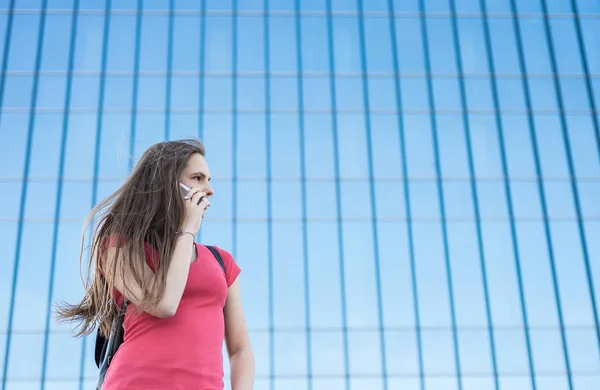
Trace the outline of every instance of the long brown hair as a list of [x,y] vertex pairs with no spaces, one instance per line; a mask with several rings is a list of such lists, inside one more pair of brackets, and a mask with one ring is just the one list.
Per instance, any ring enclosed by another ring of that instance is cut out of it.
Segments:
[[[59,321],[72,321],[77,324],[76,337],[90,334],[97,325],[103,335],[108,336],[113,319],[121,310],[113,298],[114,281],[116,273],[133,278],[143,289],[142,299],[137,308],[142,311],[157,304],[164,292],[167,272],[174,248],[174,239],[183,222],[184,207],[178,183],[179,178],[189,159],[195,153],[205,156],[204,146],[200,140],[190,139],[157,143],[147,149],[124,184],[111,195],[92,209],[85,221],[82,234],[79,266],[83,266],[84,246],[86,228],[92,218],[97,221],[90,246],[86,277],[84,283],[86,293],[80,303],[73,305],[63,302],[58,304],[57,317]],[[158,257],[154,259],[156,270],[152,283],[144,282],[145,245],[149,245],[157,251]],[[116,261],[112,261],[110,267],[101,267],[100,262],[103,248],[107,240],[116,238],[118,243],[116,251]],[[125,292],[131,291],[130,286],[124,285]]]

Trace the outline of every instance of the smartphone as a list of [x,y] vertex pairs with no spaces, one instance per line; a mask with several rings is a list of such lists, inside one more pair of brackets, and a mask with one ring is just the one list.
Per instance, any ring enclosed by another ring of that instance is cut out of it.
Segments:
[[191,188],[180,181],[179,183],[181,190],[181,194],[184,200],[187,194],[191,189]]
[[[181,188],[182,197],[187,200],[186,198],[185,198],[187,194],[191,189],[192,188],[188,186],[181,182],[179,182],[179,184]],[[200,200],[199,198],[198,204],[202,202],[204,199],[204,197],[203,196]]]

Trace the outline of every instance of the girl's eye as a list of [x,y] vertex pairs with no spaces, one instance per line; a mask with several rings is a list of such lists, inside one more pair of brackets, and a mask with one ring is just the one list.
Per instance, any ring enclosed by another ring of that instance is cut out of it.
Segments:
[[202,178],[198,176],[193,178],[196,179],[194,180],[200,181],[201,179]]

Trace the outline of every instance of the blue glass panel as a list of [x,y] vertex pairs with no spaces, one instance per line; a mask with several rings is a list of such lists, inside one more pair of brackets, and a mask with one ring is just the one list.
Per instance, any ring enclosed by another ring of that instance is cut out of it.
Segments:
[[471,222],[449,222],[448,229],[449,252],[454,298],[456,318],[458,327],[483,327],[487,326],[486,310],[480,257],[478,248],[475,224]]
[[[583,37],[584,48],[588,63],[588,69],[591,74],[596,74],[600,73],[600,54],[599,50],[600,44],[600,20],[592,18],[588,19],[580,19],[580,23]],[[595,5],[599,8],[597,12],[600,12],[600,5]],[[585,7],[579,6],[580,10]],[[594,2],[591,2],[590,5]]]
[[532,390],[531,379],[527,377],[523,377],[513,376],[508,375],[506,376],[502,376],[499,378],[500,390]]
[[[129,71],[133,70],[136,43],[135,39],[136,31],[136,17],[129,15],[111,15],[110,30],[108,39],[107,70],[125,70]],[[112,4],[121,3],[112,1]]]
[[433,86],[433,92],[434,106],[436,111],[445,112],[460,112],[462,107],[461,105],[459,85],[458,80],[454,78],[433,78],[432,82]]
[[216,11],[231,10],[232,6],[233,0],[206,0],[206,9],[212,11]]
[[397,12],[418,12],[419,10],[419,0],[393,0],[394,10]]
[[[4,351],[4,344],[8,327],[9,306],[11,297],[12,279],[14,268],[14,260],[16,251],[17,223],[16,221],[0,221],[0,231],[3,235],[0,235],[0,242],[6,250],[6,254],[5,255],[8,260],[6,264],[7,271],[0,276],[0,303],[2,310],[0,310],[0,345],[1,351]],[[4,352],[0,353],[0,361],[3,361],[4,357]]]
[[530,13],[538,13],[542,12],[541,2],[537,1],[528,1],[524,2],[516,2],[516,11],[519,13],[525,14]]
[[[368,176],[366,133],[364,126],[364,118],[360,115],[338,115],[338,139],[340,175],[344,178],[363,179]],[[361,195],[366,195],[366,192]]]
[[301,10],[304,11],[321,11],[325,10],[326,6],[326,0],[306,0],[301,2]]
[[569,176],[564,146],[564,141],[561,130],[559,118],[556,116],[535,115],[536,136],[538,143],[542,173],[544,177],[567,177]]
[[[371,77],[368,79],[369,103],[371,111],[384,110],[387,112],[394,112],[398,110],[398,104],[396,100],[396,94],[395,90],[396,86],[396,82],[394,79],[385,77]],[[377,127],[373,127],[376,131],[380,131]]]
[[496,84],[499,102],[499,108],[505,113],[514,112],[521,113],[525,111],[525,102],[521,80],[510,78],[501,78],[503,79],[498,79]]
[[[337,240],[337,224],[329,222],[310,222],[308,228],[309,281],[311,316],[311,327],[316,328],[340,328],[342,323],[341,290],[339,255]],[[336,374],[335,365],[320,365],[319,361],[329,361],[325,353],[328,344],[336,341],[334,335],[327,334],[325,340],[330,339],[329,343],[323,343],[319,346],[316,331],[313,340],[313,360],[315,364],[315,374],[320,373]],[[324,350],[320,355],[318,348],[323,348]],[[319,372],[316,368],[321,367]]]
[[[437,376],[455,376],[455,366],[454,349],[452,339],[452,332],[445,330],[422,330],[423,348],[423,354],[424,370],[426,375]],[[446,379],[448,383],[445,385],[450,386],[451,382],[456,381],[453,379]],[[443,387],[451,390],[452,387]]]
[[325,381],[325,378],[330,376],[341,377],[343,374],[344,359],[343,336],[341,331],[337,330],[321,331],[312,331],[311,338],[311,347],[313,355],[313,373],[321,381]]
[[530,332],[531,337],[532,351],[533,359],[535,363],[535,370],[540,373],[545,372],[555,372],[557,373],[565,371],[565,363],[561,340],[561,331],[558,329],[545,330],[547,329],[532,329]]
[[[367,67],[368,72],[388,72],[392,71],[393,57],[392,49],[390,39],[389,23],[382,23],[381,18],[364,18],[365,30],[365,43]],[[375,5],[381,1],[363,1],[364,5],[370,8],[380,8]],[[381,9],[387,9],[382,4]]]
[[345,263],[343,276],[346,283],[346,297],[348,321],[348,326],[352,328],[359,327],[376,328],[378,324],[377,299],[377,289],[375,276],[377,271],[373,259],[372,224],[363,222],[349,222],[343,221],[343,246]]
[[[269,10],[276,11],[288,11],[295,8],[295,0],[269,0],[267,4],[268,4]],[[263,9],[265,5],[265,0],[244,0],[248,5],[247,7],[251,6],[257,9]],[[238,2],[238,8],[241,8],[241,3]]]
[[243,278],[247,282],[241,282],[241,288],[245,303],[246,318],[249,329],[269,329],[269,318],[268,309],[269,301],[268,297],[269,283],[268,277],[267,234],[267,227],[265,222],[245,222],[239,221],[231,228],[236,229],[237,233],[238,242],[233,244],[230,248],[237,247],[236,260],[242,269]]
[[486,77],[481,78],[468,78],[464,81],[465,87],[464,85],[468,109],[473,112],[488,112],[492,111],[494,106],[491,88],[492,84],[490,79]]
[[562,18],[560,19],[550,19],[550,25],[552,38],[558,71],[561,74],[582,74],[581,53],[578,44],[574,20],[570,18]]
[[[516,272],[513,251],[513,246],[508,223],[504,222],[482,222],[483,249],[486,261],[492,319],[494,326],[522,326],[523,322],[521,313],[520,294]],[[513,338],[502,342],[508,343],[506,348],[510,348]],[[496,339],[496,345],[500,345],[501,341]],[[507,360],[511,352],[506,352]],[[508,370],[504,372],[515,372]]]
[[568,345],[568,351],[571,363],[571,368],[574,372],[589,373],[599,372],[600,368],[600,363],[597,358],[599,353],[597,341],[595,333],[593,329],[589,328],[587,329],[566,329],[566,334]]
[[80,15],[77,19],[77,37],[75,47],[74,69],[88,71],[101,71],[102,58],[102,48],[104,33],[104,17],[96,15]]
[[241,11],[255,11],[262,10],[264,1],[258,0],[238,0],[236,1],[237,7],[237,9]]
[[531,100],[532,110],[537,111],[556,111],[558,108],[557,99],[554,86],[553,79],[549,78],[531,78],[527,80]]
[[[402,109],[411,114],[426,112],[429,108],[429,102],[427,92],[426,80],[421,77],[416,77],[414,78],[404,78],[400,80]],[[412,128],[406,124],[409,121],[405,119],[405,128],[408,130]],[[408,115],[403,116],[406,118]]]
[[[461,59],[464,73],[485,73],[489,72],[487,61],[487,50],[484,37],[482,19],[457,19]],[[471,0],[465,1],[458,1],[457,4],[466,3],[475,3]],[[463,4],[464,7],[472,8],[472,5]]]
[[201,53],[200,44],[200,20],[196,17],[183,16],[175,15],[173,20],[172,65],[174,71],[198,71],[200,64],[200,57]]
[[581,249],[581,242],[578,234],[576,222],[567,221],[550,222],[550,225],[554,247],[556,265],[561,296],[561,304],[563,311],[565,326],[591,326],[593,322],[588,286]]
[[[331,110],[331,97],[329,80],[324,78],[315,78],[305,77],[302,79],[303,87],[303,93],[304,97],[303,101],[304,109],[308,112],[321,112]],[[327,121],[328,117],[319,116],[318,119],[313,120],[307,117],[306,122],[318,120],[321,121]],[[307,130],[308,132],[308,125]]]
[[[327,40],[322,38],[327,35],[327,26],[326,19],[321,17],[302,17],[301,20],[302,63],[304,72],[321,72],[328,71],[329,67],[329,50]],[[303,1],[302,6],[304,7],[307,2]]]
[[[387,359],[388,364],[387,371],[390,376],[389,383],[393,383],[394,379],[399,380],[399,377],[414,377],[418,376],[418,360],[416,340],[416,335],[414,331],[403,331],[387,330],[385,334]],[[391,388],[397,388],[392,385]]]
[[252,72],[263,71],[265,68],[265,63],[264,54],[265,50],[264,43],[264,17],[239,17],[237,31],[238,69],[241,72]]
[[[232,81],[230,78],[210,77],[206,77],[204,81],[204,110],[213,113],[227,111],[232,109],[234,102],[232,102]],[[204,126],[207,130],[208,127]]]
[[519,23],[527,19],[520,19],[516,21],[509,18],[489,18],[487,22],[490,34],[491,42],[491,51],[493,55],[494,69],[499,74],[514,73],[520,73],[517,41],[515,40],[514,23]]
[[435,166],[434,164],[432,136],[430,130],[430,125],[428,116],[422,115],[403,115],[407,158],[408,162],[408,173],[411,178],[428,179],[435,177]]
[[372,159],[374,174],[375,178],[387,179],[398,178],[402,176],[401,167],[400,145],[398,123],[398,117],[395,115],[384,115],[372,114],[370,118],[372,128],[377,130],[371,132],[371,141],[373,149],[378,152],[372,155]]
[[65,155],[64,177],[69,178],[76,178],[80,180],[83,178],[89,178],[93,175],[95,147],[95,137],[90,137],[90,129],[94,129],[96,124],[96,115],[92,114],[73,114],[68,117],[68,134]]
[[428,39],[430,63],[432,73],[452,73],[456,72],[454,47],[452,40],[452,31],[450,19],[446,18],[427,18],[426,20]]
[[[198,109],[199,103],[199,84],[196,78],[182,77],[173,77],[171,81],[171,94],[170,109],[172,110],[185,109],[193,112]],[[161,93],[166,87],[166,81],[162,78],[162,83],[164,87],[157,86],[156,96],[157,100],[166,97]],[[189,128],[189,131],[193,132],[197,134],[196,129]],[[140,96],[139,103],[145,100]],[[140,82],[140,93],[142,90],[142,86]],[[164,102],[158,106],[164,106],[165,102]],[[175,129],[171,127],[171,131],[172,133]],[[197,119],[196,122],[194,126],[197,126]]]
[[[351,375],[359,376],[368,376],[377,377],[381,376],[382,370],[381,353],[379,339],[379,333],[372,331],[351,331],[348,336],[348,346],[350,369]],[[366,388],[373,388],[371,387],[363,387]]]
[[519,252],[521,256],[521,268],[524,284],[524,295],[527,306],[527,313],[529,324],[533,327],[549,327],[558,327],[557,304],[555,296],[547,244],[543,222],[530,222],[520,221],[516,226],[519,243]]
[[600,386],[600,376],[596,375],[575,375],[573,378],[573,382],[576,388],[586,390],[592,390]]
[[[408,241],[407,230],[404,224],[380,222],[377,226],[379,239],[378,244],[380,266],[383,316],[383,323],[385,328],[402,327],[415,327],[415,316],[413,304],[413,289],[408,249]],[[399,358],[408,364],[409,351],[403,352],[403,348],[396,348],[390,345],[391,341],[387,340],[389,336],[398,342],[399,347],[410,342],[411,353],[416,353],[415,335],[400,333],[393,335],[386,333],[386,345],[391,347],[386,349],[388,356],[388,363],[399,370],[407,370],[404,364],[400,364]],[[416,373],[416,360],[409,363]],[[389,368],[390,375],[394,371]]]
[[399,61],[399,68],[401,73],[420,73],[424,72],[424,52],[420,22],[418,19],[406,18],[398,18],[395,20],[397,49]]
[[251,112],[260,112],[265,110],[265,80],[261,77],[251,77],[245,78],[238,78],[237,83],[237,95],[236,109],[240,111]]
[[7,376],[8,381],[13,380],[15,385],[26,385],[22,388],[30,389],[34,387],[39,387],[39,383],[42,360],[42,356],[43,334],[37,333],[23,333],[19,334],[13,334],[11,340],[11,345],[9,357],[9,364]]
[[[205,34],[206,56],[205,68],[207,72],[231,72],[232,68],[232,18],[224,16],[206,16]],[[207,102],[209,100],[207,95]]]
[[[305,296],[304,267],[302,244],[302,225],[297,222],[274,222],[273,227],[273,281],[274,327],[284,329],[297,329],[305,326]],[[305,346],[306,342],[298,340],[293,348],[299,351]],[[289,372],[285,374],[301,374],[298,372]],[[291,344],[287,349],[292,348]]]
[[577,183],[579,199],[581,206],[583,218],[586,218],[592,220],[600,217],[600,206],[596,200],[600,194],[600,183],[597,181],[581,181]]
[[516,373],[520,373],[527,372],[528,368],[527,357],[524,334],[523,330],[514,330],[494,329],[494,336],[496,340],[496,346],[498,369],[500,375],[505,374],[510,375]]
[[306,174],[313,179],[318,179],[333,178],[334,170],[334,157],[332,152],[333,148],[333,142],[331,118],[327,115],[305,115],[305,152],[307,156],[312,156],[306,160]]
[[462,221],[475,218],[475,212],[471,187],[468,182],[462,180],[458,181],[447,181],[442,183],[442,188],[444,195],[444,204],[446,216],[449,220],[455,220]]
[[[68,65],[71,30],[71,16],[65,15],[48,15],[46,21],[46,28],[44,32],[44,47],[42,51],[42,57],[41,68],[46,71],[49,70],[67,70]],[[0,36],[0,39],[5,38]]]
[[[458,330],[459,350],[459,356],[461,364],[461,369],[465,376],[472,377],[479,377],[492,374],[492,365],[490,343],[490,335],[488,331],[480,330]],[[462,379],[467,381],[467,378]],[[484,383],[488,382],[486,379]]]
[[297,40],[295,34],[295,20],[288,17],[269,18],[269,36],[270,70],[273,72],[297,72],[296,66],[297,60],[296,56],[297,50]]
[[37,108],[60,110],[63,110],[65,101],[66,85],[67,77],[40,76],[38,79],[38,83]]
[[600,177],[600,163],[599,148],[591,115],[566,115],[567,130],[572,153],[572,157],[575,171],[577,178],[595,178]]
[[231,178],[233,169],[232,146],[232,118],[228,115],[205,115],[203,117],[203,124],[204,130],[202,139],[205,144],[206,148],[207,157],[213,177],[222,179]]
[[357,9],[357,1],[355,0],[330,0],[334,11],[353,11]]
[[425,11],[428,12],[448,12],[449,10],[449,1],[447,0],[428,0],[424,2],[425,4]]
[[526,67],[527,72],[531,74],[547,74],[551,73],[549,52],[547,44],[547,39],[544,27],[544,23],[542,19],[529,19],[523,18],[519,20]]
[[[527,117],[520,115],[503,115],[502,120],[503,132],[505,144],[505,151],[507,159],[507,165],[509,176],[514,179],[517,178],[535,178],[536,175],[532,141],[530,136],[529,127],[529,122]],[[516,201],[518,197],[512,197]]]
[[270,80],[271,92],[271,107],[274,112],[294,112],[298,110],[297,80],[293,78],[276,78]]
[[334,45],[333,49],[335,64],[335,71],[342,73],[357,73],[361,71],[360,62],[360,54],[358,30],[358,22],[356,18],[344,17],[346,18],[334,18],[333,23]]
[[95,109],[98,105],[99,77],[74,76],[72,80],[71,104],[71,108],[81,108],[88,112]]
[[[300,179],[301,149],[300,150],[299,120],[298,115],[271,115],[271,174],[274,179],[278,179],[282,178],[289,179]],[[306,160],[313,157],[309,155],[304,155]]]
[[13,17],[13,25],[11,37],[11,42],[8,59],[8,70],[26,70],[30,71],[34,70],[38,42],[38,35],[40,20],[40,15],[18,14]]
[[549,13],[569,13],[573,12],[570,0],[546,0],[546,2],[547,8]]
[[417,291],[419,299],[419,308],[421,316],[422,326],[445,327],[450,326],[450,316],[448,292],[448,283],[445,265],[440,223],[431,222],[414,222],[414,243],[417,283]]
[[237,143],[238,147],[235,152],[237,157],[237,176],[246,179],[266,178],[266,147],[265,118],[257,115],[244,115],[238,115]]
[[479,12],[480,10],[480,2],[477,0],[454,0],[455,5],[457,12]]

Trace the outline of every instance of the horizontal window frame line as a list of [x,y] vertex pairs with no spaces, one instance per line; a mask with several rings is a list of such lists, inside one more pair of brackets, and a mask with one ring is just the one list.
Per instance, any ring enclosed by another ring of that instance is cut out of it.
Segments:
[[[440,223],[443,221],[450,223],[475,223],[476,219],[472,217],[448,217],[443,220],[438,217],[412,217],[409,219],[402,217],[387,217],[377,216],[372,218],[364,217],[343,217],[339,220],[334,217],[325,217],[317,218],[313,217],[303,218],[292,218],[274,217],[270,219],[265,217],[213,217],[207,216],[204,220],[206,224],[211,222],[220,223],[256,223],[334,223],[339,221],[349,223]],[[585,216],[580,219],[576,217],[550,217],[545,220],[543,216],[537,217],[516,217],[512,219],[505,217],[488,217],[477,219],[483,223],[509,223],[510,221],[526,223],[546,221],[550,223],[576,222],[580,220],[584,222],[600,222],[600,215]],[[54,223],[55,219],[51,217],[27,217],[22,219],[10,217],[0,217],[0,223]],[[57,223],[82,223],[86,215],[78,217],[62,217],[58,219]]]
[[[477,177],[473,178],[465,176],[447,177],[438,178],[434,177],[410,176],[406,180],[410,183],[434,183],[440,181],[443,183],[469,183],[473,181],[481,183],[502,183],[507,180],[513,183],[536,183],[541,180],[546,183],[567,183],[573,181],[584,183],[596,183],[600,182],[600,177],[569,177],[565,176],[555,177],[551,176],[547,177],[526,176],[510,177],[495,176],[491,177]],[[123,183],[127,177],[113,176],[101,176],[94,178],[85,176],[75,177],[65,176],[61,179],[54,176],[32,176],[27,178],[28,183],[57,183],[60,181],[64,183],[84,183],[91,184],[94,179],[101,183]],[[327,183],[335,183],[337,179],[334,177],[292,177],[272,176],[270,180],[275,183],[279,182],[292,183],[310,182]],[[406,178],[400,177],[375,177],[373,181],[379,183],[389,183],[404,182]],[[359,183],[369,182],[371,179],[367,177],[341,177],[338,182],[346,182]],[[267,182],[267,177],[253,177],[245,176],[243,177],[236,177],[235,181],[240,182]],[[0,184],[5,183],[22,183],[25,179],[21,177],[0,176]],[[228,176],[224,176],[214,179],[215,182],[234,182],[233,178]]]
[[289,78],[320,79],[338,78],[361,79],[365,77],[373,78],[408,79],[424,79],[430,76],[434,79],[456,79],[460,78],[471,79],[487,79],[493,77],[497,79],[552,79],[556,78],[563,79],[600,79],[600,73],[557,73],[499,73],[479,72],[475,73],[469,72],[461,73],[455,72],[433,73],[429,76],[424,72],[402,72],[398,73],[392,72],[338,72],[332,73],[325,71],[304,71],[300,72],[292,71],[240,71],[236,72],[218,71],[174,70],[170,72],[166,70],[141,70],[137,72],[130,70],[108,70],[104,72],[97,70],[42,70],[38,72],[24,69],[16,69],[0,72],[0,76],[17,77],[98,77],[102,76],[115,77],[146,77],[150,78],[159,77],[178,77],[185,78],[189,77],[238,78],[254,78],[265,77],[285,79]]
[[[600,371],[573,371],[569,372],[565,371],[535,371],[536,378],[550,378],[561,377],[569,375],[577,377],[591,377],[600,376]],[[296,379],[310,381],[305,374],[257,374],[256,379],[264,380],[283,379],[292,380]],[[382,375],[379,373],[349,373],[350,379],[381,379]],[[394,373],[388,372],[387,377],[395,379],[415,379],[420,377],[420,373]],[[456,374],[451,372],[427,373],[424,378],[447,379],[456,379]],[[319,379],[343,379],[347,377],[343,374],[321,374],[313,372],[310,380]],[[6,382],[20,383],[39,382],[41,378],[31,377],[22,377],[12,378],[8,377]],[[460,376],[466,378],[493,378],[493,373],[473,372],[466,372]],[[45,383],[53,383],[78,382],[78,379],[66,377],[47,377]],[[498,376],[501,378],[517,378],[530,377],[529,372],[513,372],[503,373]],[[84,376],[84,381],[92,381],[97,380],[97,376]],[[229,381],[229,377],[225,375],[224,379]]]
[[[525,108],[519,109],[470,109],[466,111],[459,109],[437,109],[433,111],[426,109],[404,109],[400,110],[372,108],[368,110],[360,109],[339,109],[335,110],[327,109],[306,109],[302,111],[295,109],[216,109],[207,109],[201,110],[195,107],[166,108],[157,106],[139,107],[134,110],[128,107],[107,107],[102,110],[102,114],[167,114],[240,115],[287,115],[361,115],[428,115],[432,114],[443,115],[461,115],[465,114],[496,115],[595,115],[596,113],[590,109],[567,109],[563,110],[553,109],[533,110],[529,111]],[[0,107],[0,115],[9,114],[98,114],[98,107],[72,107],[66,110],[62,107],[53,107],[49,106],[37,107],[31,111],[29,107],[11,106]]]
[[[489,328],[487,325],[475,326],[463,326],[459,325],[456,329],[450,326],[422,326],[418,328],[414,326],[384,326],[383,328],[377,327],[364,327],[350,326],[345,328],[341,327],[321,327],[317,326],[310,327],[311,332],[325,333],[342,332],[345,330],[348,332],[378,332],[382,330],[386,332],[405,332],[410,333],[419,331],[422,332],[451,332],[455,330],[459,332],[488,332]],[[528,327],[529,330],[542,332],[551,331],[592,331],[595,329],[594,325],[569,325],[565,326],[561,329],[558,325],[550,326],[535,325]],[[306,333],[306,327],[275,327],[272,329],[265,327],[263,328],[248,328],[249,333],[268,333],[272,331],[276,333]],[[524,331],[525,327],[516,325],[496,325],[492,327],[494,331]],[[12,330],[12,335],[33,335],[44,334],[45,329],[34,330]],[[72,334],[72,329],[61,328],[59,329],[51,329],[49,334]],[[0,335],[5,335],[9,332],[5,330],[0,330]]]
[[[176,9],[171,12],[168,8],[156,9],[113,9],[109,10],[88,8],[90,9],[81,9],[77,11],[79,15],[124,15],[135,16],[139,14],[143,16],[168,16],[172,14],[176,16],[206,16],[223,17],[236,16],[259,17],[263,16],[268,17],[355,17],[378,18],[451,18],[455,16],[459,18],[483,18],[487,16],[488,19],[496,18],[511,19],[542,19],[547,15],[541,12],[514,13],[510,12],[472,12],[428,11],[424,12],[414,11],[398,11],[393,13],[386,11],[350,11],[336,10],[329,12],[325,10],[321,11],[269,10],[225,10]],[[0,10],[0,14],[12,13],[16,15],[38,15],[42,13],[41,9],[35,8],[16,8],[12,10],[4,8]],[[51,8],[42,12],[48,15],[69,15],[75,12],[72,8]],[[575,19],[576,15],[572,13],[559,12],[549,12],[547,16],[551,19]],[[600,13],[580,13],[576,16],[580,19],[600,19]]]

